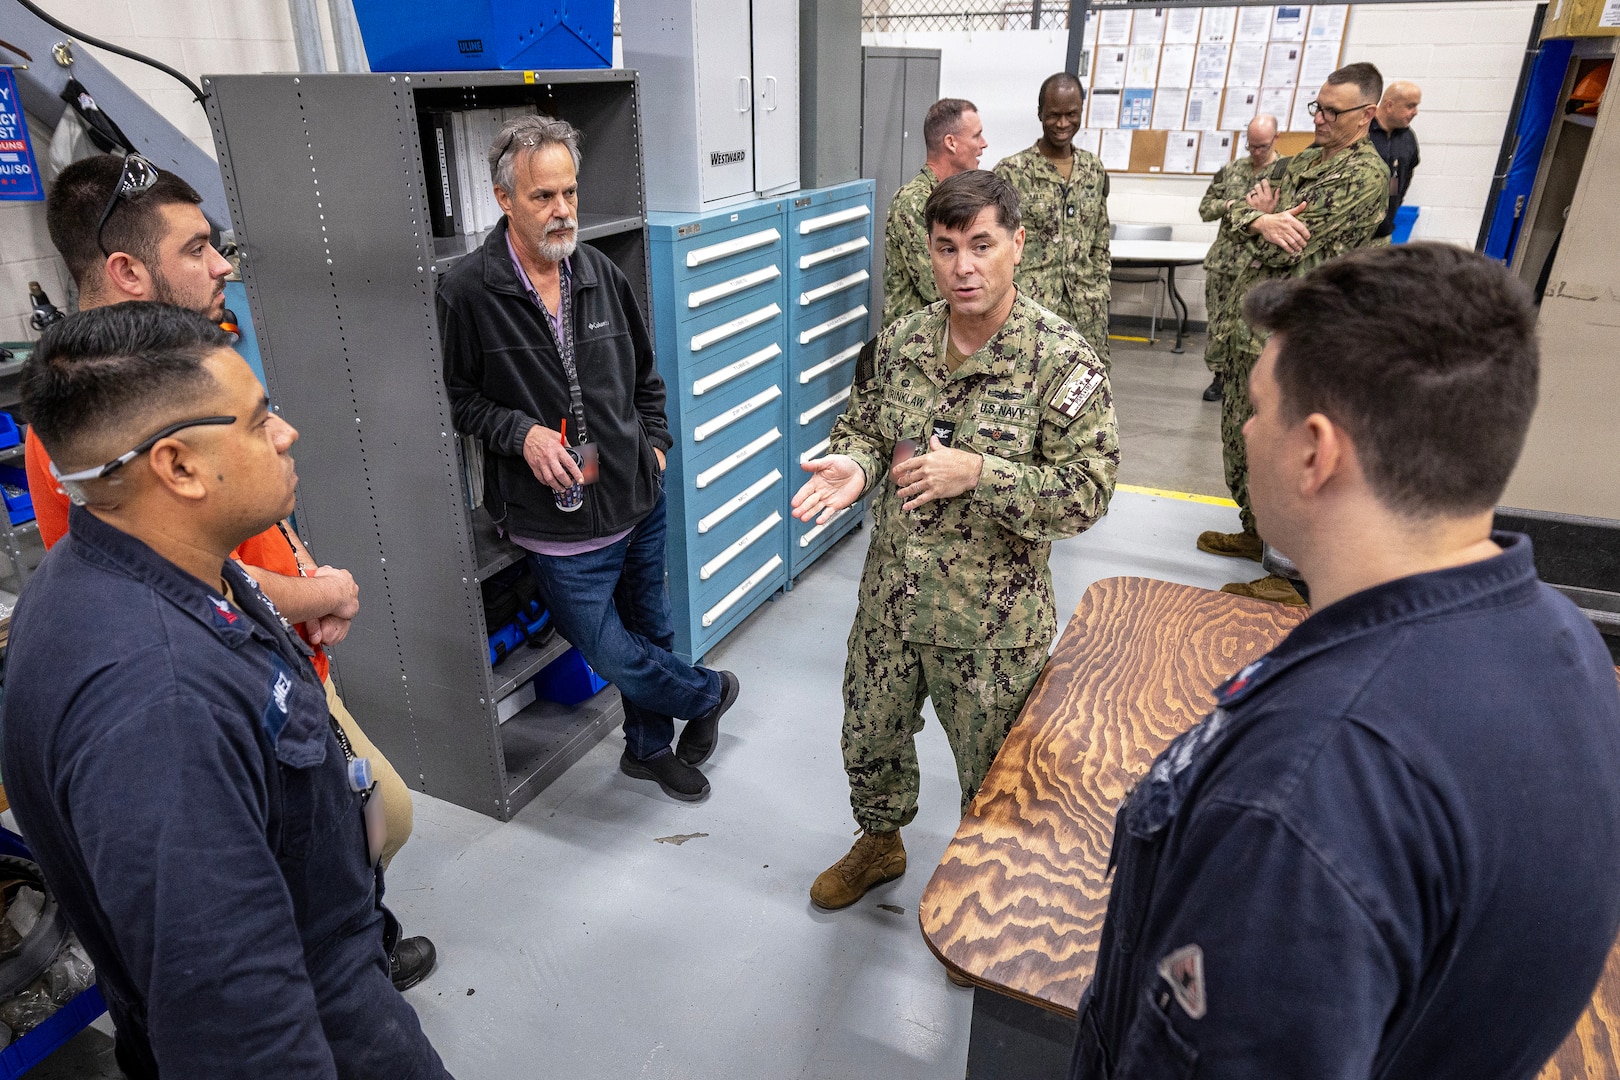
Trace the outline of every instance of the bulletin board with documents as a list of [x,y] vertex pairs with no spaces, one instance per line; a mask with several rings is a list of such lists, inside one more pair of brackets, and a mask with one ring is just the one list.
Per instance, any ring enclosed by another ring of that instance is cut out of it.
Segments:
[[1339,67],[1350,5],[1255,6],[1251,7],[1094,8],[1085,28],[1085,48],[1090,57],[1085,125],[1073,144],[1098,156],[1109,172],[1167,175],[1213,174],[1240,153],[1246,153],[1246,126],[1257,115],[1268,112],[1279,119],[1279,152],[1289,152],[1291,143],[1308,145],[1314,127],[1307,108],[1328,75]]

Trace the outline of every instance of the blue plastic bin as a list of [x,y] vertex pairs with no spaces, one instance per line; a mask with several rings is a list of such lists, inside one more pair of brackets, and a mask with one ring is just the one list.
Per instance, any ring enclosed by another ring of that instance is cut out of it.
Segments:
[[1420,207],[1403,205],[1395,210],[1394,226],[1391,238],[1391,244],[1402,244],[1408,242],[1420,212]]
[[466,0],[454,4],[439,0],[354,0],[354,7],[372,71],[426,71],[512,69],[524,70],[610,68],[613,55],[613,0],[566,0],[541,6],[530,0]]
[[21,431],[14,419],[9,413],[0,412],[0,449],[9,448],[16,445],[22,441]]
[[0,465],[0,492],[11,524],[16,525],[33,519],[35,515],[28,490],[28,481],[25,468],[11,465]]
[[575,705],[593,696],[609,684],[594,672],[577,649],[571,648],[538,675],[534,683],[539,698],[568,706]]

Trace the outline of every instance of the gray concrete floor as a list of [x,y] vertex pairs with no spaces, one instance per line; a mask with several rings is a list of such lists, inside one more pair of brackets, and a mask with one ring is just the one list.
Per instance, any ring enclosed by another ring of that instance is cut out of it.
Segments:
[[[409,933],[428,934],[439,946],[440,968],[407,995],[452,1072],[463,1078],[567,1077],[571,1080],[789,1080],[957,1080],[964,1075],[972,994],[951,985],[921,939],[916,916],[921,893],[956,827],[958,798],[948,746],[932,719],[918,740],[923,785],[919,816],[904,832],[911,870],[841,913],[819,912],[807,900],[810,881],[845,852],[855,836],[839,754],[840,674],[868,532],[863,528],[808,570],[793,591],[765,604],[705,661],[738,672],[743,688],[708,767],[714,791],[702,804],[679,804],[616,771],[621,740],[609,736],[508,824],[418,794],[414,836],[390,869],[389,901]],[[1197,399],[1208,378],[1195,347],[1177,358],[1164,340],[1155,348],[1115,342],[1114,384],[1124,446],[1122,483],[1221,495],[1216,407]],[[1192,544],[1198,530],[1238,528],[1235,509],[1121,491],[1106,519],[1086,535],[1054,545],[1052,565],[1061,623],[1099,577],[1133,573],[1205,586],[1260,576],[1257,566],[1201,554]],[[91,1030],[33,1073],[45,1078],[116,1076],[106,1034]]]

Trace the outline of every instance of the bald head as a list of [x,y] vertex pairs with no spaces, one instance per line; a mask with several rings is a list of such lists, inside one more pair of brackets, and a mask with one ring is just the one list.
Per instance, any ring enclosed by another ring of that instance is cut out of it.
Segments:
[[1275,116],[1263,113],[1256,116],[1249,124],[1247,130],[1247,145],[1252,164],[1257,169],[1263,168],[1276,158],[1275,143],[1278,127],[1278,122]]
[[1375,114],[1380,127],[1387,131],[1404,129],[1410,126],[1420,107],[1422,95],[1421,90],[1416,84],[1406,81],[1396,81],[1389,84],[1382,97]]

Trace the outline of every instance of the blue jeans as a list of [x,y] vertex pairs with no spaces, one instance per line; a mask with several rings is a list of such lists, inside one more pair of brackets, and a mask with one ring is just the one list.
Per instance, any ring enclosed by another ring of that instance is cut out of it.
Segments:
[[531,554],[528,558],[557,632],[579,649],[593,670],[620,690],[624,705],[624,733],[631,756],[644,761],[669,749],[674,735],[673,718],[692,719],[712,709],[721,700],[722,680],[717,672],[688,664],[670,651],[674,643],[672,617],[665,583],[666,501],[661,493],[653,509],[629,534],[608,547],[589,553],[559,557]]

